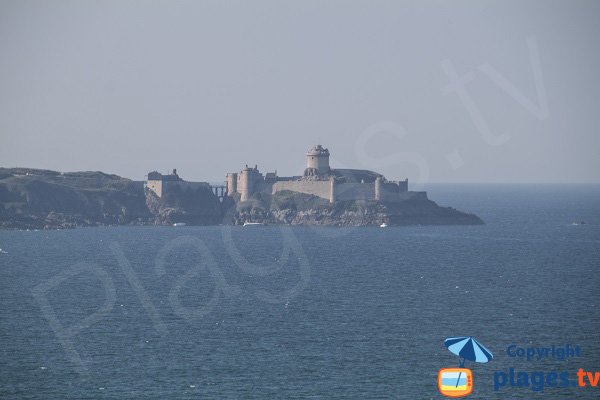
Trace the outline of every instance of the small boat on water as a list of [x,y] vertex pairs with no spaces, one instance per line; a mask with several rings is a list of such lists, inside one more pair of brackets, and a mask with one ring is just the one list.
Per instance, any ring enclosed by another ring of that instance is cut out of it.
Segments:
[[381,228],[385,228],[389,226],[384,222],[380,225]]
[[0,254],[8,254],[8,252],[0,248]]
[[178,227],[185,226],[188,224],[181,222],[177,222],[179,223],[175,223],[174,222],[173,227]]
[[264,225],[264,223],[256,222],[244,222],[243,226],[245,227],[248,226],[259,226]]

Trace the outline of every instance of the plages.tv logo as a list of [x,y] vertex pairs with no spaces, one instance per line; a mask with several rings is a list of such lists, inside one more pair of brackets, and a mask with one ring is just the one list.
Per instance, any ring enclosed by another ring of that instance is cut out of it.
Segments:
[[467,396],[472,393],[473,387],[473,375],[471,370],[465,367],[466,360],[482,363],[486,363],[493,358],[493,354],[475,339],[470,337],[451,337],[444,340],[444,344],[452,354],[459,356],[459,368],[443,368],[438,371],[438,388],[441,394],[445,396],[454,398]]

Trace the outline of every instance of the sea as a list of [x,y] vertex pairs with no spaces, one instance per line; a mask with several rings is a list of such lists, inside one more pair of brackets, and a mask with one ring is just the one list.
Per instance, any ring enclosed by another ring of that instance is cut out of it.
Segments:
[[494,356],[487,362],[464,361],[472,376],[471,399],[600,399],[600,383],[591,386],[600,367],[600,185],[553,185],[431,184],[425,188],[436,203],[477,214],[486,222],[480,226],[436,226],[336,228],[332,227],[226,226],[192,227],[110,227],[39,231],[0,231],[0,399],[443,399],[438,386],[439,369],[459,367],[461,359],[444,346],[446,337],[473,337]]

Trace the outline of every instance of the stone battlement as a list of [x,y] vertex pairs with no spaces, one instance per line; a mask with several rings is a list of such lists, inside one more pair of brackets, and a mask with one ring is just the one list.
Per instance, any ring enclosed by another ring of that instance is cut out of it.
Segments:
[[372,171],[353,169],[332,169],[329,165],[329,150],[317,144],[306,153],[307,165],[303,176],[285,177],[278,177],[276,172],[264,175],[258,170],[258,166],[251,168],[247,166],[238,173],[228,173],[226,178],[228,195],[239,193],[241,201],[247,201],[252,194],[259,192],[273,194],[284,190],[314,195],[332,202],[339,201],[356,200],[397,201],[405,199],[404,193],[408,193],[408,179],[401,181],[389,181],[382,175]]

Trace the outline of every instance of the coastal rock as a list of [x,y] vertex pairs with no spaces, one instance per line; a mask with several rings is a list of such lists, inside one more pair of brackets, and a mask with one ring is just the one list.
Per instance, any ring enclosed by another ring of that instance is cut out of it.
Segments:
[[171,224],[177,222],[185,222],[191,224],[218,224],[221,220],[221,205],[209,189],[193,191],[174,192],[160,199],[145,189],[143,182],[136,181],[100,172],[85,172],[61,173],[54,171],[23,168],[0,168],[0,228],[17,229],[58,229],[93,226]]
[[383,223],[393,226],[408,225],[477,225],[485,223],[474,214],[465,213],[449,207],[441,207],[429,199],[421,192],[414,196],[408,196],[405,201],[390,202],[357,200],[332,203],[319,197],[301,193],[286,191],[282,191],[272,195],[258,193],[245,202],[238,201],[232,214],[230,222],[237,225],[241,225],[245,222],[259,222],[267,224],[310,225],[339,226],[378,226]]
[[160,198],[151,190],[145,189],[146,205],[154,217],[153,223],[157,225],[171,225],[175,223],[185,223],[191,225],[214,225],[220,223],[222,218],[221,209],[221,205],[218,199],[209,188],[181,189],[176,187]]
[[32,229],[69,228],[83,226],[138,224],[143,223],[152,216],[145,204],[142,182],[135,182],[121,177],[100,172],[85,172],[61,173],[54,171],[19,168],[10,169],[0,168],[0,228]]

